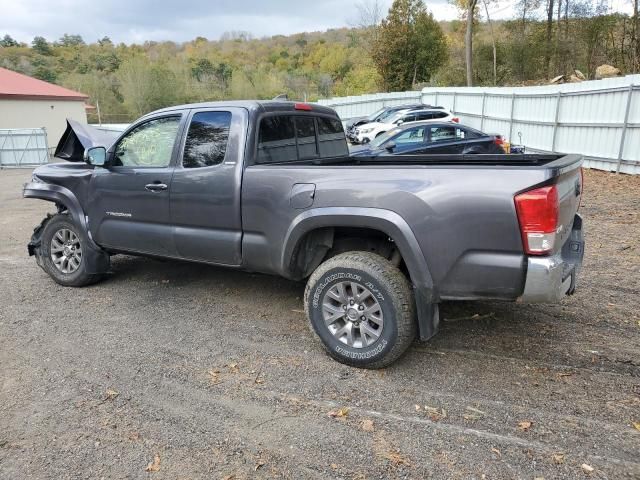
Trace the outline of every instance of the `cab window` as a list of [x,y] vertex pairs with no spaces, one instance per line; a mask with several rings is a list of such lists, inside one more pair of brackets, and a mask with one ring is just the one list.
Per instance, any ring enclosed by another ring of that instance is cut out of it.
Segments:
[[467,138],[465,130],[458,127],[450,126],[437,126],[430,128],[430,141],[434,143],[440,142],[460,140]]
[[115,149],[114,158],[114,166],[137,167],[165,167],[169,166],[180,122],[180,116],[173,116],[151,120],[136,127],[122,138]]
[[229,132],[231,121],[231,113],[226,111],[212,111],[208,112],[199,112],[193,115],[189,128],[186,139],[183,158],[183,164],[184,168],[196,168],[217,165],[223,162],[226,154]]
[[425,139],[426,127],[422,125],[421,127],[417,127],[406,130],[393,139],[397,146],[403,145],[419,144],[423,143]]

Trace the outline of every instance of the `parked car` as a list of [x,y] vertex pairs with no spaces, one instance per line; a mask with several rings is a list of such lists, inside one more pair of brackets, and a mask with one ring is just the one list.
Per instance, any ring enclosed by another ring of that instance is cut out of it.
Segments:
[[443,108],[428,107],[419,110],[403,111],[397,112],[378,121],[358,126],[355,133],[353,143],[360,144],[364,144],[369,142],[388,131],[400,125],[406,124],[418,121],[447,122],[459,122],[459,119],[450,112]]
[[403,124],[379,136],[365,145],[353,148],[351,155],[356,156],[367,156],[417,154],[504,154],[502,135],[492,134],[487,134],[469,127],[453,123],[412,122],[407,124]]
[[[110,271],[110,257],[119,253],[191,261],[305,280],[304,306],[310,326],[331,356],[341,362],[358,367],[379,368],[390,364],[406,350],[416,335],[425,341],[437,333],[441,300],[494,299],[525,302],[555,302],[574,292],[583,254],[582,220],[578,213],[582,189],[580,155],[494,155],[479,164],[462,155],[406,155],[355,158],[348,155],[344,131],[336,112],[323,106],[280,101],[230,101],[177,106],[152,112],[133,123],[111,146],[101,146],[85,135],[76,135],[71,124],[55,152],[70,162],[39,166],[24,188],[23,196],[54,202],[58,213],[47,216],[35,230],[27,250],[58,284],[74,288],[95,283]],[[268,308],[270,299],[254,299]],[[212,284],[210,296],[221,295]]]
[[422,109],[428,106],[424,104],[406,104],[402,105],[397,105],[384,107],[379,109],[367,116],[352,118],[345,122],[344,123],[345,130],[348,140],[351,141],[354,136],[356,127],[363,124],[375,122],[400,111],[406,111]]

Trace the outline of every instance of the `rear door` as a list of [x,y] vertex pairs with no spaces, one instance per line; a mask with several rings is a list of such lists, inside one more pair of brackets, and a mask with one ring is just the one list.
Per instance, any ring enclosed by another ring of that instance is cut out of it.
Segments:
[[169,189],[179,145],[179,134],[183,126],[183,113],[164,115],[146,119],[135,126],[122,136],[110,151],[110,166],[106,168],[96,168],[93,173],[88,204],[88,225],[93,238],[100,245],[114,249],[163,256],[173,256],[174,252],[169,207]]
[[177,256],[187,259],[227,265],[239,265],[241,261],[241,250],[242,230],[240,204],[242,166],[248,121],[248,112],[242,108],[221,107],[221,108],[194,110],[190,113],[181,151],[171,184],[170,205],[170,216],[174,229],[174,238]]

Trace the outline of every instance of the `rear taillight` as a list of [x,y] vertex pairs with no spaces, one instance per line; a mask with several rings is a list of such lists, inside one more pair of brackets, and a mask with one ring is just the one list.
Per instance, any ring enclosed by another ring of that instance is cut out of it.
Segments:
[[552,251],[555,243],[558,223],[558,198],[557,187],[553,185],[528,191],[515,196],[515,204],[525,252],[532,255],[543,255]]
[[584,189],[584,170],[581,166],[580,171],[580,195],[579,199],[578,210],[580,209],[581,205],[582,198]]
[[453,117],[451,121],[457,123],[461,122],[459,121],[461,120],[457,117]]
[[504,142],[502,137],[498,135],[497,134],[494,138],[494,144],[501,146],[503,146]]

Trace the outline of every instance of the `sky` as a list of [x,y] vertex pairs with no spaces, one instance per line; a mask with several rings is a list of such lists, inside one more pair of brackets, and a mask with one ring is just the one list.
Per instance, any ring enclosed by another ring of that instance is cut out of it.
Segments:
[[[246,31],[257,37],[313,31],[322,31],[330,28],[354,26],[358,23],[358,5],[376,0],[144,0],[0,0],[0,37],[8,34],[18,41],[30,43],[34,36],[42,36],[51,41],[58,39],[65,33],[81,35],[86,42],[93,42],[105,36],[117,43],[141,43],[147,40],[170,40],[178,42],[192,40],[199,35],[215,41],[226,31]],[[445,0],[425,0],[426,5],[438,20],[450,20],[458,17],[458,12]],[[514,1],[495,0],[491,3],[490,12],[493,19],[510,18],[514,15]],[[611,10],[629,12],[632,0],[609,0]],[[385,14],[393,0],[378,0]]]

